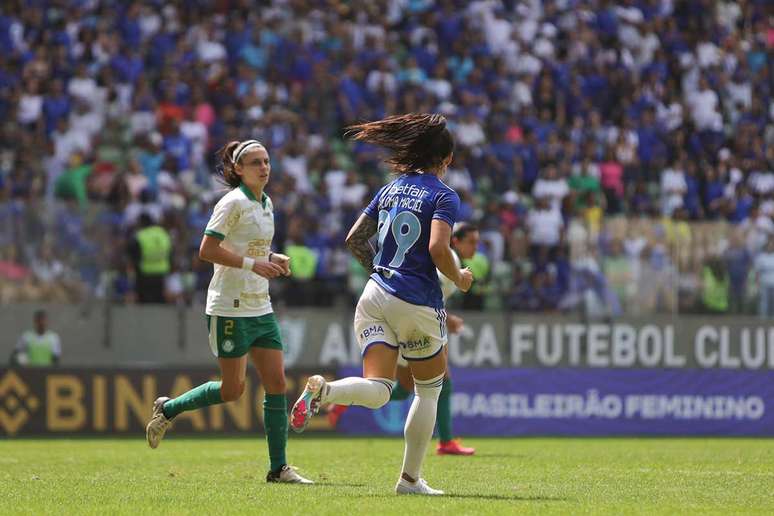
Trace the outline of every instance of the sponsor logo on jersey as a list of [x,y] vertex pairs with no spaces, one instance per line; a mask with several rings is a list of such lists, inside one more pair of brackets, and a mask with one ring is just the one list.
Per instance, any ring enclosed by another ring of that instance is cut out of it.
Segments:
[[361,339],[365,340],[371,337],[378,336],[384,336],[385,332],[382,325],[373,325],[366,329],[361,332]]
[[428,349],[431,347],[430,337],[426,335],[414,338],[405,342],[400,343],[401,347],[408,351],[412,352],[416,352]]

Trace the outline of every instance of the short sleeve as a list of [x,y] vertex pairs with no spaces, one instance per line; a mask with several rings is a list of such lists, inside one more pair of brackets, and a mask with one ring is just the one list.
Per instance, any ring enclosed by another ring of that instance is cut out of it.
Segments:
[[452,227],[453,227],[456,220],[460,202],[459,197],[456,192],[449,190],[443,190],[437,195],[435,209],[432,218],[445,221]]
[[240,213],[237,202],[231,199],[227,200],[223,199],[215,205],[215,207],[205,230],[204,234],[210,236],[214,237],[220,240],[224,240],[239,220]]
[[363,211],[364,214],[373,219],[378,220],[378,214],[379,200],[381,196],[385,189],[388,185],[379,189],[379,190]]
[[61,343],[60,339],[58,335],[52,332],[51,338],[51,342],[52,352],[55,356],[60,357],[61,355]]

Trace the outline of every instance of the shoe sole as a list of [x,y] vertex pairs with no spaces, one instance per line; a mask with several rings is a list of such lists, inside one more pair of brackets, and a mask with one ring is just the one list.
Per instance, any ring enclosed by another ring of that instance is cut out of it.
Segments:
[[[148,444],[151,449],[156,449],[159,444],[161,439],[157,440],[154,445],[150,436],[149,430],[151,423],[150,421],[146,426],[146,440]],[[152,414],[151,422],[155,416],[157,412],[158,398],[154,403]],[[170,399],[165,397],[164,402]]]
[[154,444],[150,436],[149,432],[150,422],[146,427],[146,440],[148,444],[151,449],[156,449],[158,446],[158,441]]
[[315,392],[309,390],[307,386],[301,396],[294,405],[291,411],[291,417],[290,426],[296,433],[300,433],[304,431],[315,411],[315,407],[313,405],[313,400],[319,391]]
[[442,492],[438,493],[429,493],[417,491],[401,491],[397,489],[395,491],[397,495],[407,495],[412,496],[410,495],[419,496],[441,496],[446,494]]
[[446,451],[438,450],[436,451],[437,455],[447,455],[466,456],[470,456],[474,455],[475,452],[458,452]]

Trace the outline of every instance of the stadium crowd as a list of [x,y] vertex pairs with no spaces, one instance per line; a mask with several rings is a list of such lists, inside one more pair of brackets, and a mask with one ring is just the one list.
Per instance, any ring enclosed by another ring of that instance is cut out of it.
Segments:
[[[250,1],[6,1],[0,9],[0,303],[21,300],[77,301],[94,296],[125,303],[140,300],[138,275],[162,275],[164,290],[146,301],[188,302],[202,298],[212,270],[195,257],[205,223],[223,188],[214,172],[214,151],[231,139],[258,138],[268,146],[273,164],[269,192],[274,202],[278,247],[292,257],[294,280],[278,283],[276,297],[289,304],[349,302],[365,282],[365,273],[343,248],[344,234],[388,173],[376,148],[342,140],[343,126],[400,112],[445,113],[458,145],[445,181],[462,197],[459,219],[476,223],[482,236],[480,252],[468,263],[476,277],[475,289],[457,302],[470,309],[579,310],[605,315],[674,310],[774,314],[774,110],[772,64],[774,25],[766,0],[576,0],[518,1],[396,0],[392,1],[276,0],[256,6]],[[156,254],[149,264],[143,252]]]

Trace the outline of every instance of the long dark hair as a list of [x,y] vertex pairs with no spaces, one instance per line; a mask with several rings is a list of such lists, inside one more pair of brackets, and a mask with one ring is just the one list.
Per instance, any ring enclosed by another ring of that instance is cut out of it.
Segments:
[[384,119],[350,126],[346,128],[345,136],[361,141],[381,146],[389,150],[392,154],[386,161],[391,164],[398,173],[414,172],[438,167],[454,151],[454,141],[451,134],[446,127],[446,120],[444,116],[436,114],[405,114],[388,117]]
[[240,141],[231,141],[219,149],[216,153],[218,160],[217,170],[226,184],[233,188],[240,186],[241,178],[235,171],[235,164],[232,160],[232,156],[233,152],[240,143]]

